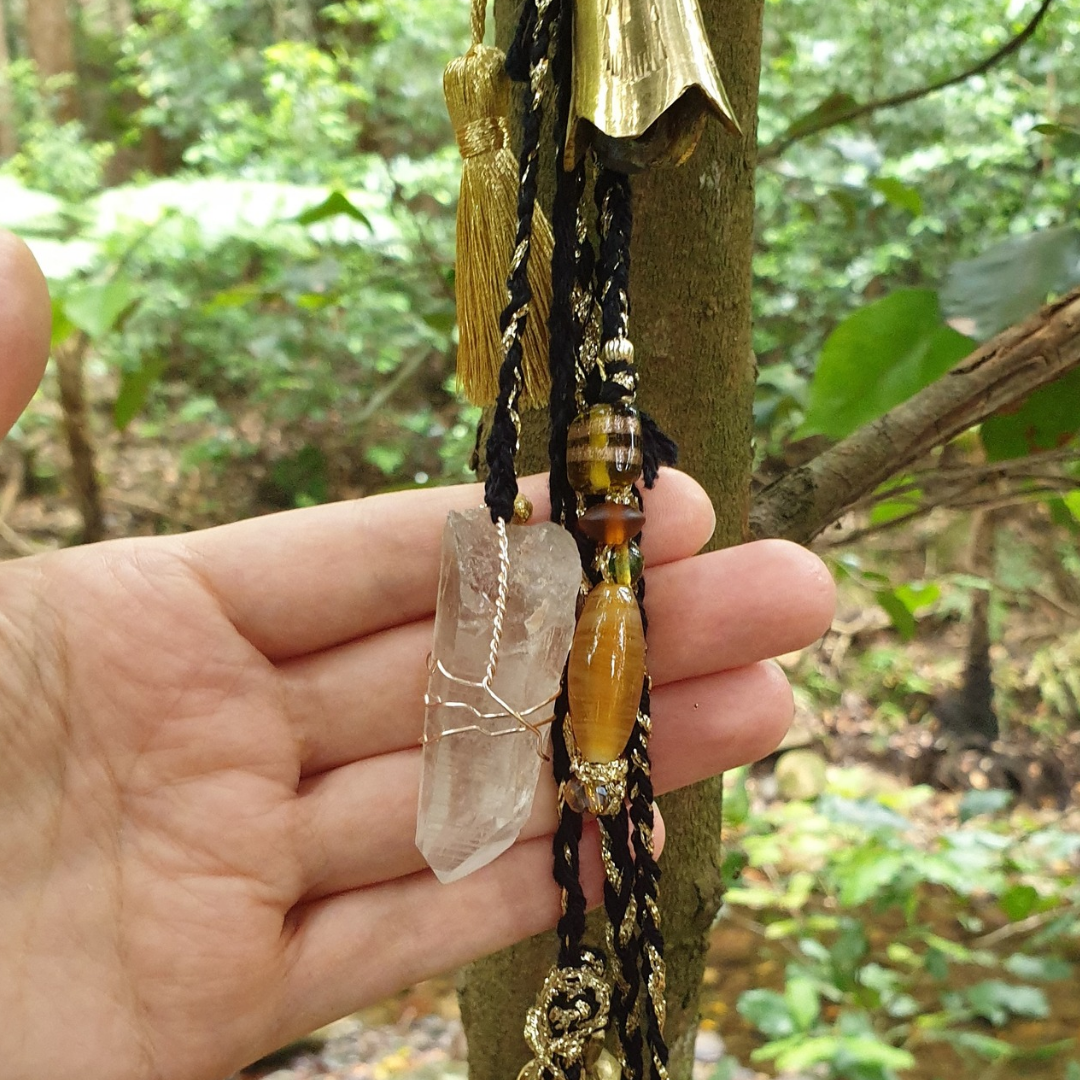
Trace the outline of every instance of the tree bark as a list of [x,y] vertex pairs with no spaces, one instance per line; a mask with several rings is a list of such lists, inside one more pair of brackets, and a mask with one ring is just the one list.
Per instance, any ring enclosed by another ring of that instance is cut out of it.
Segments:
[[57,117],[62,123],[79,117],[77,89],[74,80],[76,69],[73,30],[67,0],[30,0],[26,5],[26,30],[29,52],[42,79],[60,75],[72,75],[72,83],[60,91],[60,104]]
[[[760,57],[762,0],[702,0],[701,8],[721,73],[745,134],[735,139],[711,122],[695,155],[682,168],[641,175],[634,180],[635,225],[633,254],[631,334],[642,373],[642,404],[681,445],[681,465],[704,485],[718,510],[714,547],[739,543],[745,538],[748,512],[754,363],[750,342],[750,303],[757,91]],[[673,1080],[689,1078],[698,1016],[698,1000],[708,934],[720,902],[720,783],[712,781],[661,799],[668,837],[662,861],[662,912],[668,959],[668,1036]],[[523,1018],[554,955],[553,935],[544,935],[473,965],[464,973],[461,997],[472,1080],[505,1080],[514,1076],[530,1056],[521,1036]],[[506,43],[508,10],[498,4],[500,42]],[[527,424],[525,435],[535,437],[536,422]]]
[[83,523],[79,543],[92,543],[102,540],[105,534],[105,521],[85,384],[85,360],[88,344],[85,334],[79,332],[54,349],[53,356],[57,371],[64,432],[71,460],[71,484]]
[[1047,306],[1027,321],[1004,331],[965,358],[946,375],[872,423],[865,425],[804,465],[787,472],[757,495],[751,514],[751,532],[758,537],[782,537],[806,544],[840,517],[847,508],[924,455],[996,413],[1019,403],[1036,389],[1054,381],[1080,365],[1080,292],[1079,288]]

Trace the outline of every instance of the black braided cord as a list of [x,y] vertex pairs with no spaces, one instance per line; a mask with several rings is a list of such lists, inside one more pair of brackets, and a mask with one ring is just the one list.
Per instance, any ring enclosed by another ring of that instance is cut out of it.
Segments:
[[559,9],[559,3],[539,4],[527,0],[527,10],[519,40],[519,54],[527,48],[530,84],[522,119],[522,145],[519,157],[518,220],[514,254],[507,282],[508,301],[500,320],[505,352],[499,375],[499,389],[486,450],[488,473],[485,485],[485,502],[490,509],[493,521],[512,519],[514,503],[518,490],[515,461],[518,442],[517,405],[522,389],[523,334],[527,321],[532,292],[528,274],[533,220],[537,199],[539,152],[543,110],[541,88],[543,68],[547,61],[552,26]]

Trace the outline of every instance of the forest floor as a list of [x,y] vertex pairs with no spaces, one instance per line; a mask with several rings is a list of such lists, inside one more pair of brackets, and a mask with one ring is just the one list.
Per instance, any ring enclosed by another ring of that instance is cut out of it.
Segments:
[[[1080,576],[1069,538],[1051,529],[1038,510],[1026,508],[1007,521],[995,559],[990,652],[1002,741],[975,748],[947,744],[932,712],[961,683],[968,643],[972,588],[959,554],[969,529],[965,518],[936,518],[866,539],[857,547],[831,547],[822,552],[844,577],[835,627],[815,647],[781,659],[796,686],[797,720],[784,752],[755,767],[744,783],[752,822],[795,800],[810,804],[838,782],[850,788],[854,768],[867,797],[925,785],[918,809],[918,827],[929,835],[954,826],[963,791],[1006,788],[1038,818],[1067,833],[1079,833],[1080,727]],[[184,446],[206,433],[138,420],[119,434],[102,409],[93,417],[108,535],[125,536],[184,531],[279,508],[261,499],[259,484],[242,461],[216,469],[184,467]],[[382,1080],[465,1076],[465,1047],[451,974],[340,1021],[238,1075],[245,1080]],[[770,935],[750,911],[729,904],[713,932],[694,1080],[741,1080],[778,1074],[749,1068],[750,1055],[763,1041],[734,1005],[746,989],[783,988],[788,944]],[[55,393],[47,385],[13,439],[0,445],[0,559],[63,547],[78,535],[81,520],[69,491]],[[1068,980],[1053,987],[1051,1017],[1013,1020],[1011,1034],[1020,1041],[1080,1040],[1080,987],[1075,966]],[[915,618],[915,635],[904,641],[867,585],[866,570],[885,574],[891,582],[933,581],[938,595]],[[930,1054],[903,1075],[919,1079],[989,1075],[980,1065],[965,1073],[953,1059]],[[1060,1078],[1062,1065],[1056,1058],[1044,1065],[1010,1066],[1003,1075]],[[942,938],[953,932],[948,912],[940,915]],[[992,919],[981,932],[996,933]]]

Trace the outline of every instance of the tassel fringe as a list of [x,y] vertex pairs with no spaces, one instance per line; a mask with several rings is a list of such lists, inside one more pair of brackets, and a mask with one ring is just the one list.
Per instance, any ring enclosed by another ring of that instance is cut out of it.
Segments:
[[[459,331],[457,372],[459,388],[472,403],[487,406],[498,397],[500,368],[505,352],[498,318],[507,301],[506,281],[517,229],[518,164],[510,146],[508,120],[511,82],[505,70],[505,57],[501,50],[475,43],[464,56],[451,61],[444,75],[444,92],[463,161],[457,224],[457,296]],[[550,387],[547,328],[551,299],[550,269],[553,244],[551,225],[538,209],[534,215],[529,270],[532,298],[523,340],[523,407],[546,405]]]

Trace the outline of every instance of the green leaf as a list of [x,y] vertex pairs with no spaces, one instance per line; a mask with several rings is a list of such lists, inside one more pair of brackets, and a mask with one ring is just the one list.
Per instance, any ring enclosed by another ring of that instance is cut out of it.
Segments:
[[878,526],[887,524],[909,515],[920,507],[922,501],[923,493],[920,488],[913,488],[899,496],[881,501],[875,504],[870,511],[870,520],[871,524]]
[[113,419],[116,430],[124,431],[134,418],[143,408],[149,395],[150,390],[158,381],[166,366],[165,360],[157,357],[152,357],[144,360],[138,368],[131,371],[124,371],[121,376],[121,383],[113,409]]
[[1065,292],[1080,281],[1080,228],[1064,226],[1009,238],[993,245],[976,258],[957,262],[950,268],[941,296],[942,307],[949,322],[982,341],[1031,315],[1053,294]]
[[737,1011],[749,1022],[770,1039],[779,1039],[794,1034],[797,1028],[785,998],[774,991],[766,989],[751,989],[743,993],[738,1000]]
[[1019,953],[1013,953],[1005,959],[1003,965],[1006,971],[1018,978],[1027,980],[1056,981],[1069,978],[1073,972],[1073,965],[1058,957],[1042,957]]
[[262,289],[260,285],[255,283],[243,283],[218,292],[203,305],[203,310],[208,313],[217,311],[242,307],[259,298],[262,294]]
[[806,419],[798,435],[820,434],[839,439],[885,413],[940,377],[972,350],[972,342],[943,323],[935,291],[926,289],[903,289],[858,310],[838,325],[824,344],[810,388]]
[[789,979],[785,988],[784,997],[791,1017],[799,1030],[808,1031],[817,1020],[820,1010],[820,998],[814,982],[807,978],[797,976]]
[[968,1050],[989,1061],[1006,1061],[1014,1055],[1015,1049],[1009,1042],[976,1032],[951,1030],[943,1030],[940,1035],[941,1039],[961,1050]]
[[1080,1080],[1080,1062],[1073,1060],[1068,1063],[1065,1073],[1065,1080]]
[[989,789],[987,790],[970,790],[962,796],[959,806],[959,821],[963,823],[983,814],[994,814],[1007,808],[1015,798],[1011,792],[1000,789]]
[[724,825],[728,827],[738,826],[744,824],[749,816],[750,810],[750,801],[747,787],[748,767],[743,766],[729,774],[728,784],[724,792],[722,809]]
[[69,321],[95,341],[114,329],[137,301],[138,293],[135,282],[124,278],[117,278],[107,282],[79,285],[66,291],[63,300],[64,313]]
[[917,627],[915,619],[911,611],[898,595],[896,590],[891,589],[877,591],[874,596],[889,617],[893,627],[904,642],[914,639]]
[[1074,369],[1054,382],[1036,390],[1012,413],[995,415],[983,423],[980,429],[980,435],[989,458],[994,461],[1006,460],[1037,452],[1056,449],[1066,444],[1080,432],[1080,369]]
[[294,218],[297,223],[305,226],[317,223],[336,216],[345,215],[361,223],[370,230],[372,226],[368,217],[352,203],[342,191],[333,191],[319,204],[303,211]]
[[837,824],[850,825],[868,832],[899,831],[908,829],[911,824],[906,818],[872,798],[854,799],[836,795],[825,795],[820,798],[818,804],[818,812],[830,821]]
[[1056,123],[1041,123],[1033,126],[1032,131],[1048,136],[1055,143],[1057,150],[1064,155],[1073,156],[1080,155],[1080,130]]
[[858,907],[873,897],[892,881],[904,866],[906,860],[900,855],[874,845],[862,848],[850,859],[842,864],[839,900],[844,907]]
[[1033,886],[1018,884],[1006,890],[1000,897],[998,902],[1001,909],[1012,922],[1016,922],[1025,918],[1033,912],[1039,900],[1039,893]]
[[1062,501],[1069,512],[1076,521],[1080,524],[1080,490],[1069,493],[1063,496]]
[[1044,992],[1036,987],[1009,984],[999,980],[985,980],[963,990],[963,997],[974,1013],[996,1027],[1004,1026],[1012,1015],[1043,1020],[1050,1015],[1050,1009]]
[[763,1047],[752,1053],[751,1060],[761,1060],[775,1057],[777,1068],[785,1072],[796,1072],[817,1064],[845,1059],[848,1064],[875,1065],[895,1069],[914,1068],[915,1060],[911,1053],[869,1036],[847,1036],[823,1035],[784,1044]]
[[858,105],[857,100],[845,92],[835,92],[818,104],[814,109],[793,121],[784,134],[783,139],[796,138],[806,133],[814,131],[835,121],[836,118],[845,114]]
[[917,189],[891,177],[877,177],[869,180],[869,186],[880,193],[886,200],[890,204],[907,211],[914,216],[920,216],[923,211],[923,200]]
[[77,327],[67,316],[63,300],[53,295],[51,304],[52,308],[52,323],[50,348],[55,349],[62,344],[76,331]]

